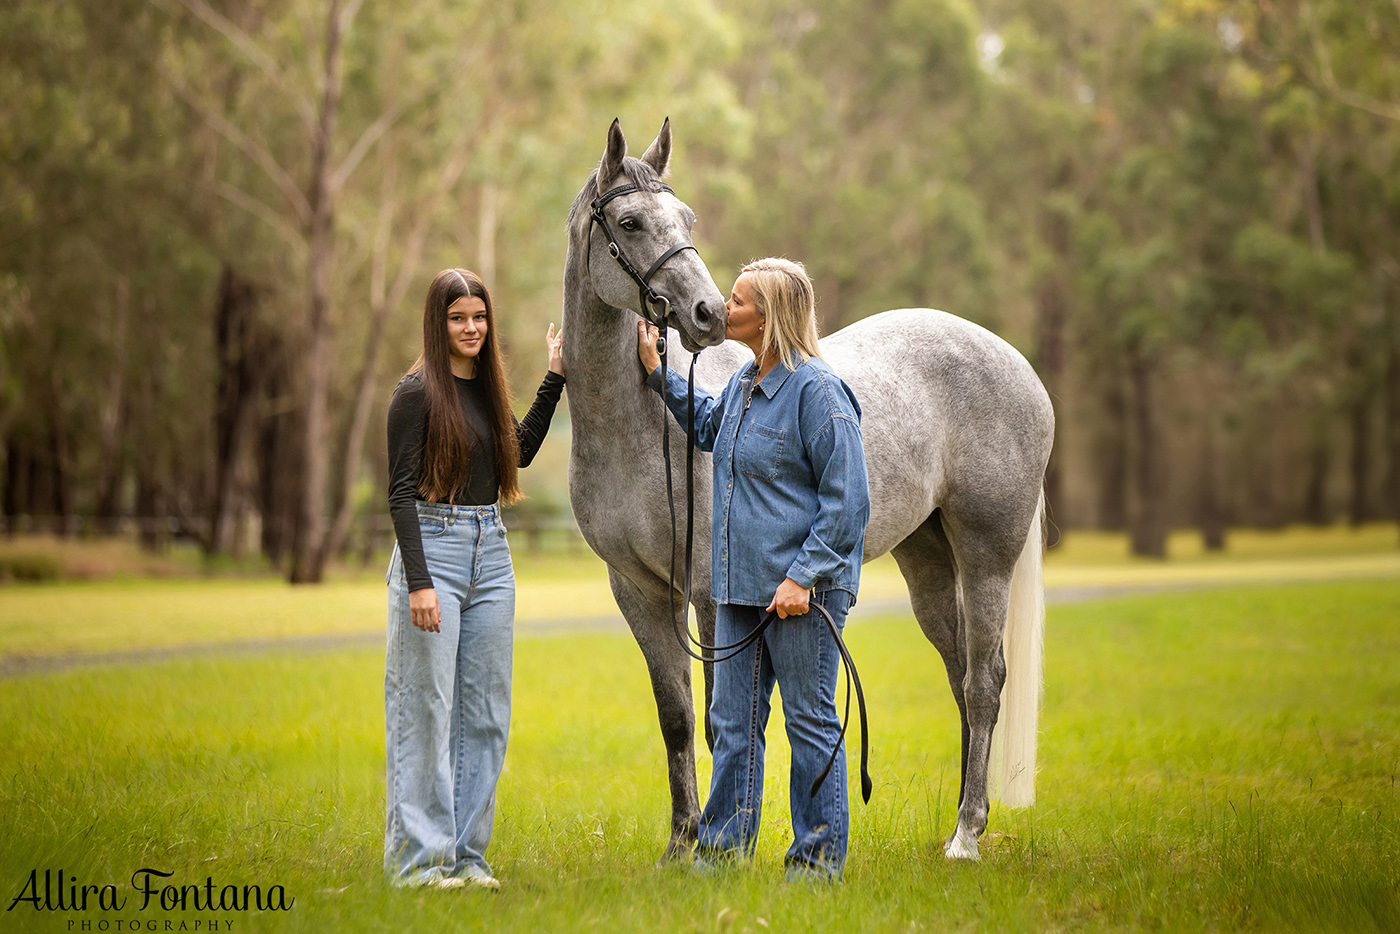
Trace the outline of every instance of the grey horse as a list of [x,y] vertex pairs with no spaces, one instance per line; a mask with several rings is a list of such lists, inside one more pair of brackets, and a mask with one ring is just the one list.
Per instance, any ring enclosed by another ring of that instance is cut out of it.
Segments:
[[[917,623],[942,657],[961,719],[961,784],[957,828],[943,847],[947,857],[978,859],[978,839],[987,827],[989,778],[1000,800],[1013,807],[1032,804],[1044,613],[1041,567],[1044,474],[1053,438],[1053,415],[1048,395],[1025,358],[998,336],[961,318],[930,309],[905,309],[876,314],[822,339],[822,354],[860,400],[871,500],[864,561],[892,552],[907,583]],[[637,287],[609,253],[607,239],[589,215],[593,199],[622,184],[638,186],[604,206],[609,226],[632,265],[644,270],[677,243],[689,243],[695,214],[662,184],[672,154],[669,120],[639,160],[628,156],[623,132],[614,120],[601,162],[577,197],[569,215],[564,294],[564,348],[573,430],[570,470],[571,506],[585,541],[606,562],[615,599],[642,651],[651,677],[666,752],[672,802],[668,858],[684,855],[695,842],[700,808],[696,781],[690,659],[680,646],[668,599],[670,556],[684,534],[683,499],[674,541],[664,490],[661,399],[645,386],[636,353]],[[667,259],[650,284],[669,300],[670,366],[682,370],[702,347],[695,382],[717,393],[736,369],[753,359],[747,350],[725,338],[724,299],[696,250],[684,250]],[[701,640],[712,644],[716,608],[710,597],[709,534],[712,473],[709,456],[697,452],[692,484],[696,506],[693,606]],[[677,490],[684,491],[684,430],[670,431]],[[868,689],[878,691],[878,675],[866,672]],[[711,665],[705,665],[707,701],[712,689]]]

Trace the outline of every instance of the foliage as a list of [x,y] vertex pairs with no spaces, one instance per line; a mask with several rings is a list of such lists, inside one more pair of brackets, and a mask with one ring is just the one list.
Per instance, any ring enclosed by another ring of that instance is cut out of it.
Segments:
[[[860,0],[537,3],[348,3],[340,84],[325,70],[328,0],[82,0],[60,5],[24,2],[0,12],[0,440],[5,442],[5,513],[11,526],[73,527],[74,516],[159,516],[150,543],[170,525],[217,553],[257,539],[272,560],[287,562],[278,530],[299,530],[298,503],[367,529],[363,490],[382,500],[384,404],[395,379],[417,355],[417,301],[433,269],[463,263],[485,272],[495,291],[517,396],[528,400],[541,366],[538,335],[559,315],[564,213],[618,115],[638,144],[669,115],[677,133],[674,184],[698,211],[697,241],[725,290],[737,265],[759,254],[787,254],[808,263],[826,330],[894,306],[939,306],[997,329],[1030,356],[1054,397],[1060,427],[1049,493],[1060,526],[1134,526],[1135,539],[1160,548],[1170,524],[1326,522],[1343,507],[1357,523],[1400,510],[1400,33],[1394,0],[1255,4],[1241,0]],[[319,109],[338,86],[326,165],[334,206],[327,239],[313,236]],[[220,338],[229,281],[248,285],[247,346]],[[324,437],[310,429],[310,356],[328,359]],[[310,451],[325,462],[323,489],[306,487]],[[561,503],[562,461],[537,486]],[[329,544],[352,547],[343,527]]]

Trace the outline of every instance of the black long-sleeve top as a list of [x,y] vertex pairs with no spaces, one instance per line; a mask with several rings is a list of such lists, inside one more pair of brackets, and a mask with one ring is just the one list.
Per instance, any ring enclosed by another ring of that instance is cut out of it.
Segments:
[[[427,424],[425,389],[421,373],[414,372],[400,380],[389,405],[387,423],[389,464],[388,502],[410,592],[434,586],[426,565],[415,505],[418,494]],[[484,390],[479,379],[454,378],[471,448],[469,473],[446,501],[458,505],[489,505],[499,497],[499,482],[495,465],[495,444]],[[516,425],[520,454],[519,467],[528,467],[542,444],[565,383],[564,376],[548,371],[528,412]]]

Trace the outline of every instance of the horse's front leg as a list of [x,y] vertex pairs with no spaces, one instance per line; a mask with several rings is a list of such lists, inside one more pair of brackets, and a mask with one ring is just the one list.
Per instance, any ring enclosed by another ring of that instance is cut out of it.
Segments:
[[615,598],[644,655],[651,678],[666,755],[672,807],[670,836],[663,859],[679,859],[689,856],[697,839],[700,810],[697,788],[694,742],[695,718],[691,682],[690,658],[680,647],[674,621],[668,620],[668,604],[665,581],[644,578],[641,586],[610,567],[609,576]]
[[[707,596],[702,599],[695,599],[694,604],[699,641],[706,645],[714,645],[715,622],[717,611],[717,604]],[[714,677],[714,662],[707,662],[702,666],[705,685],[704,716],[706,744],[712,753],[714,746],[714,737],[709,712],[713,699]]]

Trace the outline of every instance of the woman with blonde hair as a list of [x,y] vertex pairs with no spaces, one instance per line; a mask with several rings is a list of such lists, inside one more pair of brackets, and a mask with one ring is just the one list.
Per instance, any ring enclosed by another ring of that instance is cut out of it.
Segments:
[[563,388],[562,337],[551,324],[545,340],[550,367],[524,420],[515,422],[490,295],[481,279],[466,269],[447,269],[435,276],[424,303],[422,355],[396,387],[388,412],[389,473],[388,500],[397,539],[387,577],[389,588],[386,694],[387,811],[384,860],[392,885],[500,888],[484,856],[493,825],[496,785],[502,769],[510,718],[515,582],[500,506],[520,498],[517,469],[528,466],[543,441]]
[[[695,869],[704,873],[754,850],[761,815],[766,727],[774,684],[779,684],[791,751],[790,806],[794,838],[786,857],[788,878],[840,879],[846,855],[849,815],[844,750],[838,750],[832,770],[814,796],[809,792],[841,735],[834,695],[839,663],[838,648],[811,603],[820,604],[841,627],[857,593],[870,502],[857,403],[851,389],[820,359],[813,287],[801,263],[773,257],[744,265],[727,302],[727,337],[747,345],[756,359],[735,373],[719,397],[695,389],[695,446],[713,452],[712,595],[718,605],[715,644],[734,644],[756,628],[769,611],[779,617],[756,642],[731,659],[716,663],[710,717],[714,738],[711,792],[701,817]],[[682,427],[687,423],[687,382],[673,370],[662,385],[654,326],[638,321],[638,352],[651,387],[660,392]]]

